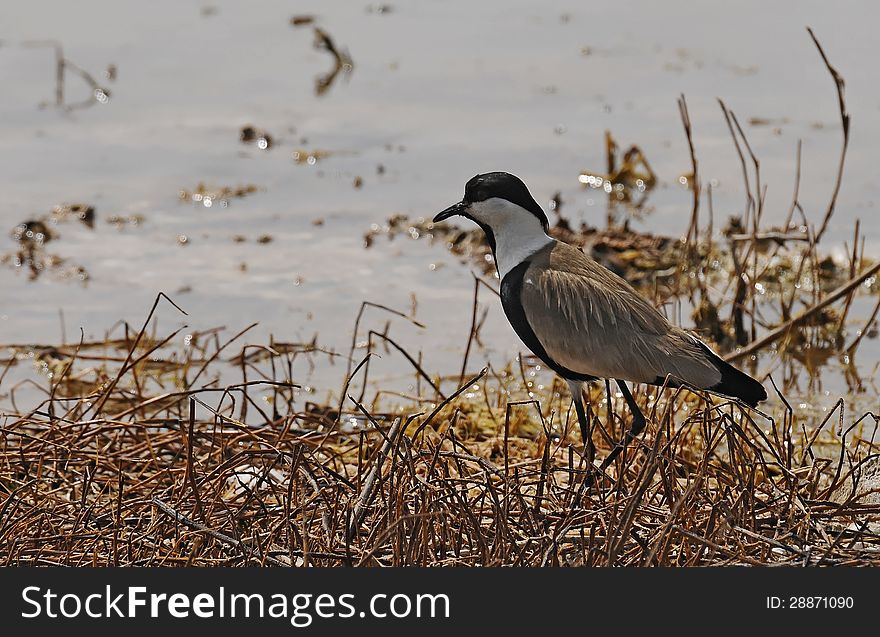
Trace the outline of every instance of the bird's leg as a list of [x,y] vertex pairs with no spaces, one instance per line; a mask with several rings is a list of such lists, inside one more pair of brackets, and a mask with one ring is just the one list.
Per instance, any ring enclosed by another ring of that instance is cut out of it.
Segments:
[[587,420],[582,400],[582,395],[583,383],[574,381],[568,381],[569,388],[572,394],[572,398],[579,422],[582,439],[587,460],[590,466],[596,453],[592,442],[592,432]]
[[633,422],[629,432],[625,436],[623,440],[615,446],[603,462],[600,468],[603,470],[624,450],[628,442],[640,434],[645,427],[646,421],[643,414],[623,380],[615,379],[633,416]]
[[606,378],[604,381],[606,393],[606,402],[607,424],[608,429],[613,433],[614,429],[613,420],[612,399],[609,380]]

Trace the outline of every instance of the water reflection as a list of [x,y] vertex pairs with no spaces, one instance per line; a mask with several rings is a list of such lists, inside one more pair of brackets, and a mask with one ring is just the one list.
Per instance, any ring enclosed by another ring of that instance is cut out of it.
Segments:
[[657,177],[640,147],[632,144],[621,156],[619,147],[610,131],[605,132],[606,173],[582,171],[577,180],[585,187],[607,193],[608,201],[607,220],[609,227],[619,222],[620,213],[618,206],[622,207],[628,217],[641,218],[648,210],[645,205],[651,190],[657,185]]

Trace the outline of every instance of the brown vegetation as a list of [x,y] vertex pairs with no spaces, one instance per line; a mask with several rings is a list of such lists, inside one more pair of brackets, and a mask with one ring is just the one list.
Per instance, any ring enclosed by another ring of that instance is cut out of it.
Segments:
[[[627,228],[577,229],[559,214],[553,232],[624,272],[659,303],[673,300],[692,308],[695,325],[733,360],[739,360],[776,388],[772,373],[782,367],[782,381],[768,414],[685,389],[636,391],[650,424],[605,473],[597,465],[626,428],[625,411],[607,388],[594,387],[587,406],[598,454],[597,464],[586,464],[564,386],[522,357],[502,370],[469,371],[474,344],[480,342],[480,290],[494,285],[475,276],[472,319],[460,371],[450,378],[429,371],[388,332],[360,326],[368,309],[416,321],[385,306],[363,303],[347,354],[324,350],[316,343],[239,344],[247,329],[224,341],[221,329],[189,335],[183,348],[171,346],[183,328],[161,337],[150,329],[160,296],[141,328],[106,340],[55,345],[5,344],[0,353],[0,400],[12,407],[0,414],[0,562],[11,565],[769,565],[880,564],[880,489],[876,435],[880,420],[872,411],[851,415],[843,398],[824,416],[793,409],[783,394],[829,358],[840,358],[853,394],[866,390],[853,361],[865,334],[871,335],[880,302],[853,336],[846,327],[857,293],[876,293],[879,265],[865,258],[858,224],[845,265],[821,255],[820,242],[835,208],[850,129],[841,77],[819,50],[837,86],[844,136],[838,179],[817,233],[810,224],[795,191],[787,221],[777,229],[762,226],[764,194],[759,165],[733,112],[720,104],[743,168],[746,199],[742,216],[730,222],[721,243],[713,233],[711,187],[703,190],[686,102],[679,102],[692,165],[685,179],[695,196],[685,239],[633,235]],[[370,358],[381,347],[413,369],[413,394],[366,398]],[[295,360],[343,360],[346,369],[335,401],[311,403],[293,373]],[[626,203],[615,186],[654,176],[637,147],[618,167],[609,136],[609,204]],[[455,231],[444,238],[452,250],[487,261],[476,234]],[[210,190],[201,185],[180,198],[207,203],[247,195],[254,187]],[[33,362],[45,382],[11,381],[10,369]],[[394,222],[416,239],[440,230],[401,218]],[[701,228],[700,209],[709,211],[709,223]],[[328,37],[321,48],[336,51]]]

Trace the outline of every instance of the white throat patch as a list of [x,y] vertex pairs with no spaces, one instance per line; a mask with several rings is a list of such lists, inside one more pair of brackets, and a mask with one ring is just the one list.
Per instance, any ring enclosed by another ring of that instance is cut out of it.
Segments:
[[531,212],[502,198],[492,198],[471,204],[469,212],[472,217],[491,228],[495,238],[496,246],[495,255],[498,272],[501,279],[524,260],[553,241],[544,231],[541,221]]

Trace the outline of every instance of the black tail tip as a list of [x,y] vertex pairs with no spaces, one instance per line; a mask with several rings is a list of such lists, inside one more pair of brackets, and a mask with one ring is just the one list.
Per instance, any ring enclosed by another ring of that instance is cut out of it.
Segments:
[[720,382],[710,389],[724,395],[736,398],[754,408],[761,402],[767,399],[767,393],[762,384],[747,374],[724,362],[719,367],[722,376]]

